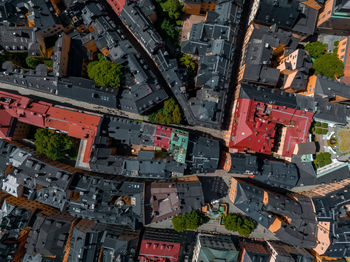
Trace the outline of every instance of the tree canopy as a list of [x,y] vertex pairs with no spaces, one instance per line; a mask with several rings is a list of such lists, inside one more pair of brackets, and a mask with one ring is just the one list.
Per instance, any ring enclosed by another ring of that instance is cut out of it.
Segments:
[[29,67],[34,69],[39,63],[40,61],[34,57],[30,56],[26,57],[26,63],[28,66]]
[[333,79],[337,78],[343,75],[344,63],[338,58],[337,54],[333,53],[329,53],[321,56],[315,60],[313,64],[313,68],[315,69],[315,74],[320,74]]
[[166,0],[165,2],[161,2],[160,5],[163,11],[164,12],[168,14],[168,15],[171,19],[175,20],[179,19],[182,14],[183,8],[182,4],[178,1],[180,0]]
[[48,67],[52,67],[53,65],[53,61],[49,59],[45,59],[44,57],[40,57],[28,56],[26,58],[26,63],[29,68],[35,69],[38,64],[43,63]]
[[195,230],[201,225],[204,223],[204,220],[202,216],[197,211],[193,211],[184,215],[181,214],[174,217],[173,216],[172,223],[175,231],[176,230],[178,232],[182,232],[186,230]]
[[66,154],[69,154],[75,146],[74,139],[64,134],[59,134],[52,130],[39,128],[36,132],[34,136],[35,140],[34,143],[38,152],[44,154],[49,158],[53,160],[57,160],[65,158]]
[[196,64],[192,58],[191,55],[187,54],[183,54],[183,55],[179,60],[181,64],[185,66],[188,70],[193,71],[195,70],[196,66]]
[[121,64],[117,63],[114,63],[105,58],[102,54],[99,54],[98,58],[100,58],[96,61],[91,61],[87,66],[87,72],[90,79],[94,80],[97,85],[107,87],[118,88],[120,85],[121,80],[122,76],[122,68]]
[[239,215],[233,214],[229,214],[223,217],[223,223],[226,229],[231,231],[234,232],[238,232],[240,235],[248,237],[253,231],[255,229],[255,225],[253,221],[251,219],[243,217]]
[[151,123],[164,124],[179,124],[182,120],[179,106],[173,98],[170,98],[164,102],[164,106],[156,112],[151,114],[148,116],[149,120]]
[[175,29],[175,25],[168,20],[166,19],[164,19],[161,25],[161,28],[172,41],[177,41],[177,39],[179,34],[178,30]]
[[315,41],[317,42],[312,42],[305,45],[305,51],[306,49],[309,53],[311,57],[316,59],[320,57],[322,55],[326,53],[328,45],[326,44],[321,43],[323,42]]

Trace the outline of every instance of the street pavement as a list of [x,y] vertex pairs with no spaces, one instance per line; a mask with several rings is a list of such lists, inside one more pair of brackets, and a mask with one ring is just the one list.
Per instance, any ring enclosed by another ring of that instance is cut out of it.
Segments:
[[104,114],[108,114],[120,116],[138,120],[147,120],[147,117],[141,115],[120,110],[96,105],[67,98],[61,97],[51,94],[41,92],[34,90],[21,87],[4,83],[0,83],[0,89],[18,92],[20,94],[26,96],[34,96],[42,99],[48,102],[56,102],[60,104],[70,105],[78,108],[82,110],[92,111],[92,112]]
[[[138,120],[143,120],[147,121],[147,117],[124,111],[95,105],[71,99],[61,97],[12,85],[0,83],[0,89],[14,91],[22,95],[29,96],[34,96],[47,101],[56,102],[60,104],[69,105],[76,107],[82,110],[88,110],[96,113],[107,114],[125,117]],[[224,139],[227,131],[216,130],[198,126],[179,126],[189,129],[199,131],[220,139]],[[200,232],[212,232],[226,234],[238,234],[226,230],[223,226],[216,223],[208,223],[202,226],[197,230]],[[270,231],[260,225],[259,224],[251,236],[251,237],[259,239],[271,240],[276,238]],[[232,177],[242,177],[241,175],[229,174],[222,170],[218,170],[214,173],[208,174],[201,174],[205,176],[218,176],[222,177],[226,184],[229,186],[231,176]],[[220,199],[220,202],[227,203],[229,204],[229,212],[245,214],[233,205],[227,197]],[[163,222],[150,224],[151,227],[166,228],[172,228],[171,219]]]
[[[17,86],[4,83],[0,83],[0,88],[7,92],[7,90],[18,93],[25,96],[34,96],[44,100],[44,101],[62,104],[75,107],[81,110],[91,111],[96,113],[113,115],[138,120],[148,121],[148,117],[142,115],[121,110],[92,104],[58,96],[51,94],[41,92]],[[202,133],[210,135],[221,140],[225,138],[226,131],[207,128],[200,126],[191,126],[177,125],[178,127],[198,131]]]

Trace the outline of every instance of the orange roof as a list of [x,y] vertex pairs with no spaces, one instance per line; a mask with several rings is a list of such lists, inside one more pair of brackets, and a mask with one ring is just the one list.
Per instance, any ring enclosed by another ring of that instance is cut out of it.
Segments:
[[48,127],[65,132],[66,132],[68,136],[75,137],[75,138],[87,140],[86,150],[84,155],[83,162],[89,162],[90,157],[94,140],[97,133],[97,128],[100,122],[101,117],[85,113],[77,112],[66,109],[59,108],[55,107],[51,107],[47,113],[48,116],[45,121],[46,127]]

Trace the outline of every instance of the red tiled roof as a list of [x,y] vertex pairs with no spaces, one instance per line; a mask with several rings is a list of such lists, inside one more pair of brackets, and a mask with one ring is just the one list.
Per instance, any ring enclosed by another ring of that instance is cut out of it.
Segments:
[[12,116],[5,111],[4,110],[0,110],[0,137],[7,139],[11,139],[12,138],[8,137],[9,133],[9,131],[11,128],[11,124]]
[[164,126],[158,125],[157,126],[154,138],[154,146],[157,147],[159,147],[168,150],[170,143],[172,131],[172,129],[173,128]]
[[89,162],[93,144],[101,118],[99,116],[91,115],[61,108],[55,107],[51,104],[42,101],[34,102],[29,98],[22,96],[0,91],[0,137],[10,139],[7,136],[11,123],[12,118],[18,119],[18,121],[42,128],[50,128],[64,132],[68,135],[80,139],[85,139],[87,142],[83,162]]
[[125,4],[126,0],[107,0],[108,4],[111,6],[115,13],[119,16],[123,9]]
[[300,110],[283,106],[272,105],[261,102],[248,99],[238,99],[234,119],[234,123],[232,127],[231,136],[229,147],[241,151],[252,151],[266,154],[270,154],[274,144],[274,140],[276,133],[276,124],[282,124],[286,129],[284,141],[281,141],[283,144],[282,156],[291,157],[293,153],[296,144],[306,142],[310,126],[312,121],[313,113],[307,112]]
[[0,106],[1,104],[0,111],[6,111],[8,114],[22,122],[44,128],[44,119],[46,114],[48,110],[52,105],[48,103],[44,102],[32,102],[31,99],[22,96],[0,91]]
[[98,116],[90,115],[88,114],[55,107],[51,107],[48,111],[48,115],[46,119],[46,126],[54,129],[66,132],[68,136],[74,137],[79,139],[83,139],[87,140],[86,150],[84,155],[83,162],[89,162],[90,157],[94,140],[97,133],[97,128],[99,124],[101,118]]
[[142,240],[138,259],[143,262],[150,261],[155,261],[164,262],[169,261],[173,262],[178,261],[181,246],[180,243],[174,243],[157,241],[147,240]]

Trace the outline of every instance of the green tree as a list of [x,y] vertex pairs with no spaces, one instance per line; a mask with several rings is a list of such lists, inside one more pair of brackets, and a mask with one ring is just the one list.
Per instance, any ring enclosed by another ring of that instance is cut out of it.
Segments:
[[161,25],[161,28],[164,32],[171,40],[176,41],[178,37],[178,32],[175,28],[175,27],[169,20],[165,19],[165,21],[164,19]]
[[183,55],[179,60],[181,64],[185,66],[188,70],[193,71],[195,70],[196,64],[192,58],[191,55],[187,54],[183,54]]
[[237,215],[233,214],[229,214],[225,216],[224,215],[223,222],[223,223],[226,229],[232,231],[232,232],[236,232],[237,230]]
[[149,120],[151,123],[164,124],[180,124],[181,120],[181,114],[179,106],[173,98],[170,98],[164,102],[164,106],[156,112],[151,114],[148,116]]
[[333,53],[328,53],[330,54],[325,54],[316,59],[313,64],[313,68],[315,69],[315,74],[320,74],[333,79],[337,78],[343,75],[344,64],[343,63],[337,56],[337,54]]
[[201,215],[196,211],[192,211],[192,212],[185,214],[186,229],[191,230],[196,230],[202,223],[203,225],[203,219]]
[[255,229],[255,225],[253,221],[251,219],[242,217],[242,216],[234,214],[229,214],[223,217],[223,223],[226,229],[230,231],[235,232],[237,231],[240,235],[248,237],[253,231]]
[[328,46],[327,44],[323,44],[322,42],[317,41],[315,42],[309,43],[306,45],[305,46],[305,50],[307,50],[312,58],[318,58],[326,52]]
[[179,215],[178,215],[174,217],[173,216],[172,222],[174,230],[178,232],[182,232],[186,230],[186,223],[185,216],[181,214]]
[[180,214],[174,217],[173,216],[172,223],[175,231],[176,230],[178,232],[182,232],[186,230],[196,230],[199,226],[203,224],[204,221],[203,218],[199,212],[194,210],[194,211],[191,212],[184,215]]
[[26,59],[26,64],[27,64],[29,68],[35,69],[36,67],[40,62],[37,58],[31,56],[27,56]]
[[97,59],[97,61],[90,62],[87,66],[87,72],[90,79],[94,80],[97,85],[106,87],[118,88],[120,85],[121,80],[122,76],[122,66],[118,63],[114,63],[110,61],[105,58],[100,53],[98,61]]
[[52,67],[53,65],[53,61],[48,59],[46,59],[45,58],[44,63],[47,67]]
[[182,14],[183,5],[177,0],[167,0],[164,2],[160,3],[160,5],[163,11],[164,12],[168,14],[169,18],[175,20],[179,19]]
[[65,158],[65,155],[71,151],[75,145],[74,140],[70,137],[64,134],[59,134],[52,130],[46,129],[40,129],[42,128],[36,130],[34,143],[38,152],[44,154],[49,158],[53,160],[57,160]]

